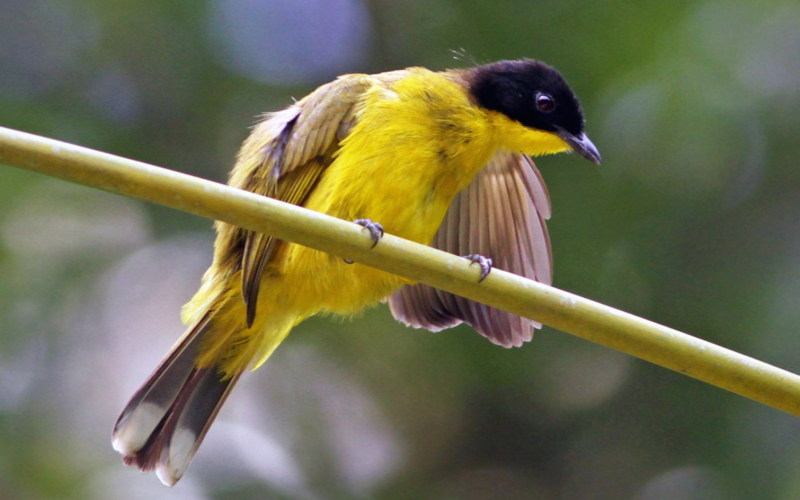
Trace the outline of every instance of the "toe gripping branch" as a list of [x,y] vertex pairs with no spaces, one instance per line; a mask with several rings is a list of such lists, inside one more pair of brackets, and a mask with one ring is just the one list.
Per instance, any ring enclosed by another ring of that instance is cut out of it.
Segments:
[[483,256],[479,254],[474,254],[470,255],[462,256],[470,261],[470,265],[478,263],[482,271],[480,276],[479,283],[485,280],[491,271],[493,266],[493,262],[492,259]]
[[[374,248],[382,237],[384,236],[384,229],[380,223],[374,222],[370,219],[358,219],[353,222],[363,227],[364,229],[369,230],[373,241],[371,248]],[[350,264],[354,262],[348,259],[344,259],[345,263]]]

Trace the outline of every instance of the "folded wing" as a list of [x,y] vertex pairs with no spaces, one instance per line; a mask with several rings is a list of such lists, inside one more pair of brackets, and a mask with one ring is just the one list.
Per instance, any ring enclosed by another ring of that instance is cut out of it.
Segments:
[[[371,86],[381,84],[380,80],[368,75],[347,75],[322,87],[284,111],[272,114],[257,126],[243,146],[238,159],[238,164],[229,182],[232,186],[301,206],[331,162],[341,142],[355,123],[363,96]],[[238,269],[240,259],[242,272],[242,294],[247,307],[247,322],[250,326],[254,320],[261,276],[278,242],[273,237],[232,227],[227,227],[230,237],[219,239],[229,244],[217,250],[216,262],[227,262],[226,269]]]

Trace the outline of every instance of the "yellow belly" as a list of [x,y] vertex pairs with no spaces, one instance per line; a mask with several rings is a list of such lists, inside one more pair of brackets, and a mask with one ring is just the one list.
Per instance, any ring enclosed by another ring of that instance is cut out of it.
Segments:
[[[391,93],[378,89],[369,95],[358,122],[304,204],[307,208],[350,221],[365,217],[381,224],[386,232],[423,244],[429,244],[439,227],[454,196],[465,187],[496,151],[485,117],[470,104],[466,95],[446,78],[420,74],[424,84],[410,78],[395,87]],[[290,288],[295,303],[307,306],[307,315],[323,311],[341,314],[352,314],[383,299],[405,282],[401,278],[357,264],[347,265],[339,258],[295,245],[289,245],[278,264],[281,285]]]
[[[491,158],[497,147],[484,114],[471,106],[465,93],[451,82],[441,77],[432,78],[429,73],[423,83],[410,78],[395,86],[392,93],[380,88],[370,93],[355,125],[303,205],[307,208],[349,221],[366,218],[382,224],[386,232],[424,244],[432,240],[453,198]],[[238,273],[228,281],[224,311],[217,316],[231,324],[220,324],[218,330],[235,332],[232,337],[216,338],[201,360],[200,364],[219,364],[221,359],[214,354],[226,352],[222,365],[225,372],[234,374],[255,358],[257,366],[263,362],[294,326],[306,318],[321,312],[351,315],[384,299],[404,283],[402,278],[358,264],[348,265],[340,258],[294,244],[283,244],[263,273],[255,321],[251,328],[241,328],[244,315]],[[428,92],[433,85],[441,86],[434,92]]]

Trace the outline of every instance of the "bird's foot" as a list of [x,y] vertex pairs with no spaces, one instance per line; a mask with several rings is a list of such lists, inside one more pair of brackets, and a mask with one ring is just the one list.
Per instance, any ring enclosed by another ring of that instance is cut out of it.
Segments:
[[371,248],[375,247],[380,239],[384,236],[384,230],[381,224],[373,221],[369,219],[358,219],[353,222],[364,227],[362,228],[369,230],[371,234],[373,242]]
[[470,265],[475,264],[479,264],[481,269],[481,276],[479,280],[479,283],[483,281],[489,274],[492,269],[493,265],[492,259],[483,256],[479,254],[474,254],[470,255],[462,256],[470,261]]
[[[371,248],[375,247],[380,239],[384,236],[384,230],[381,224],[373,221],[369,219],[358,219],[354,221],[354,223],[364,227],[362,228],[369,230],[373,241]],[[345,263],[350,264],[354,262],[348,259],[344,259]]]

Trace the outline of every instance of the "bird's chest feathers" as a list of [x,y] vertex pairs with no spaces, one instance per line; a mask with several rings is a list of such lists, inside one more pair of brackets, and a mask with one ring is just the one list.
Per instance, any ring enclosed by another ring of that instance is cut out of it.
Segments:
[[452,82],[437,80],[424,86],[418,82],[401,82],[390,92],[382,89],[369,95],[357,124],[343,143],[340,152],[326,174],[323,184],[330,184],[330,189],[346,193],[342,206],[329,208],[342,218],[366,217],[382,223],[388,232],[427,244],[438,227],[456,193],[468,185],[476,173],[484,167],[496,150],[492,143],[487,121],[481,111],[471,106],[465,95]]

